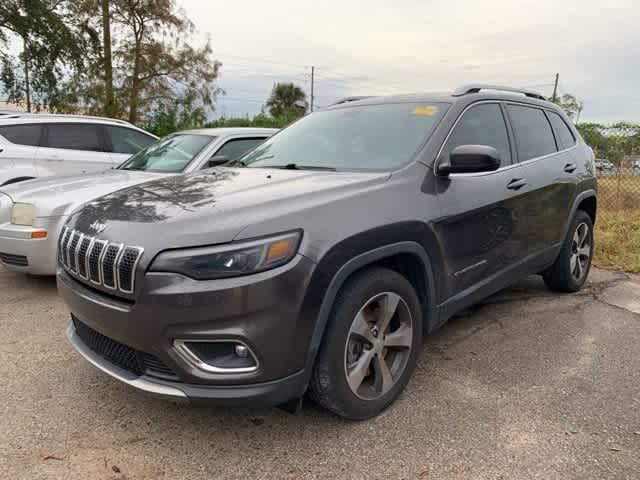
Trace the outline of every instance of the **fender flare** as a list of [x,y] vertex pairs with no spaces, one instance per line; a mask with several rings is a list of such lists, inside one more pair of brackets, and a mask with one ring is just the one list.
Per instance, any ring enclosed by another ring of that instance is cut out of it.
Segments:
[[316,357],[324,336],[333,304],[340,289],[346,281],[354,272],[385,258],[398,254],[412,254],[417,256],[423,264],[427,293],[424,306],[423,317],[428,323],[422,327],[427,331],[433,330],[437,325],[438,318],[436,307],[435,287],[433,269],[430,256],[420,244],[413,241],[404,241],[382,246],[362,253],[352,258],[341,267],[332,278],[322,301],[306,355],[305,362],[305,389],[311,376]]
[[581,192],[577,194],[572,205],[569,216],[565,225],[562,238],[564,240],[566,238],[571,222],[575,215],[577,211],[579,204],[584,200],[592,197],[597,199],[596,191],[592,189],[588,189]]

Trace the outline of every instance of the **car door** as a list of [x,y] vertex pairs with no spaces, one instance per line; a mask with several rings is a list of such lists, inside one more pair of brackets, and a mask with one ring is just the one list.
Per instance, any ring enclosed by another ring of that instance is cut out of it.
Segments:
[[115,165],[119,165],[131,156],[157,140],[158,139],[153,136],[132,128],[109,125],[105,125],[104,128],[106,144],[106,149],[110,154],[110,158]]
[[102,171],[111,168],[114,164],[109,153],[105,151],[103,137],[100,124],[92,123],[48,123],[45,129],[45,139],[36,156],[36,164],[40,176],[57,175],[72,175]]
[[506,108],[514,134],[518,160],[525,168],[524,176],[529,186],[527,208],[525,213],[529,227],[526,256],[532,270],[544,267],[555,255],[557,245],[561,242],[564,228],[568,219],[570,205],[576,189],[572,174],[578,167],[570,149],[558,148],[551,124],[544,110],[532,105],[509,103]]
[[501,165],[496,171],[477,173],[454,174],[436,177],[436,189],[441,215],[434,225],[435,230],[441,244],[449,297],[468,289],[485,285],[488,289],[499,284],[498,278],[517,274],[526,246],[526,227],[523,223],[523,211],[526,207],[524,199],[529,188],[523,180],[525,167],[513,162],[513,143],[504,115],[503,108],[499,102],[482,102],[474,104],[464,111],[452,129],[438,156],[437,163],[445,160],[454,148],[461,145],[487,145],[495,148],[500,155]]
[[43,129],[41,124],[15,124],[0,126],[0,135],[7,141],[0,144],[0,185],[6,182],[19,178],[27,178],[36,176],[35,160],[41,139]]

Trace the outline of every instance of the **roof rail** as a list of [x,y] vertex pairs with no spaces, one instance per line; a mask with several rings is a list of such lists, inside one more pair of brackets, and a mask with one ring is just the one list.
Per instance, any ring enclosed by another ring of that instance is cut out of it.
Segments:
[[462,96],[468,94],[477,93],[483,90],[493,90],[524,94],[525,96],[541,100],[547,100],[542,94],[527,89],[488,84],[467,84],[469,85],[464,85],[458,88],[453,92],[453,96]]
[[352,96],[348,97],[345,97],[340,99],[335,102],[330,104],[329,106],[333,106],[347,103],[361,100],[369,98],[371,98],[374,96]]
[[59,118],[82,119],[109,121],[120,124],[125,125],[130,125],[130,123],[124,120],[98,116],[75,114],[59,114],[41,113],[15,112],[11,114],[6,114],[0,115],[0,119],[6,119],[10,118],[13,119],[22,117],[49,118]]

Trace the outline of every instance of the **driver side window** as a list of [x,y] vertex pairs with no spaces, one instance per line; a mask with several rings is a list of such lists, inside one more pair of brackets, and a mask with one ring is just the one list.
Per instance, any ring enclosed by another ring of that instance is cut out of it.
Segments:
[[500,155],[500,166],[510,165],[511,161],[511,153],[506,124],[499,103],[484,103],[472,107],[464,113],[462,117],[455,127],[442,151],[441,158],[447,158],[455,147],[462,145],[484,145],[494,147]]

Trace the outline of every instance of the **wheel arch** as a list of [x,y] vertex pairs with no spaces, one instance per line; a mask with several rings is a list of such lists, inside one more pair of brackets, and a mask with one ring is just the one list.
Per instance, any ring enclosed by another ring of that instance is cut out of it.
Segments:
[[329,317],[337,295],[346,281],[359,271],[374,266],[380,266],[392,269],[402,274],[415,288],[421,303],[423,311],[423,326],[426,332],[430,332],[437,327],[438,317],[436,308],[437,298],[434,270],[432,259],[430,255],[420,243],[408,240],[385,245],[360,253],[347,261],[329,278],[325,278],[327,285],[319,307],[315,324],[306,354],[305,363],[306,376],[309,380],[319,348],[325,335]]
[[25,177],[18,177],[10,179],[1,184],[0,186],[3,186],[12,184],[17,183],[23,181],[34,179],[36,177],[27,176],[23,176]]

